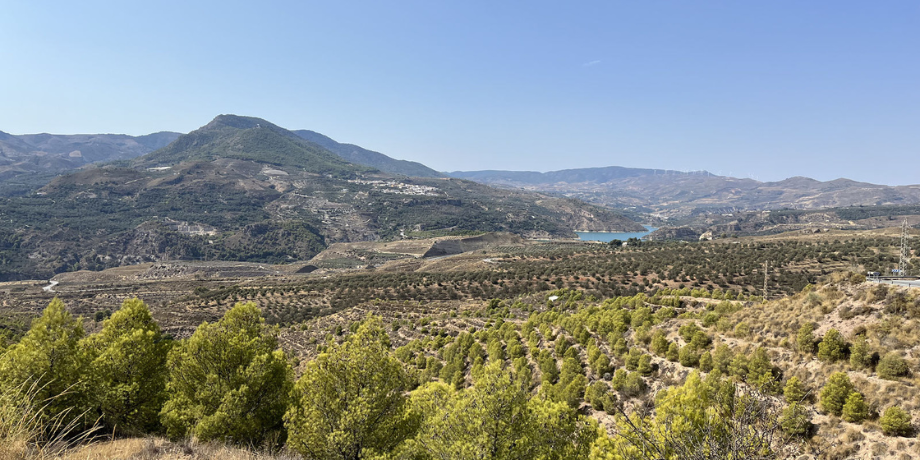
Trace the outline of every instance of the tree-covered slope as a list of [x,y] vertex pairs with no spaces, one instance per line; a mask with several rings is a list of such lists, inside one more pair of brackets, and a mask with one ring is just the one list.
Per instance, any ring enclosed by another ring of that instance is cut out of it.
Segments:
[[141,167],[162,167],[177,164],[184,161],[201,160],[213,160],[219,158],[246,160],[282,167],[294,167],[304,171],[322,174],[341,174],[348,175],[369,169],[345,161],[323,147],[300,138],[291,132],[259,118],[230,115],[220,115],[203,127],[188,134],[181,136],[167,147],[137,159],[134,164]]

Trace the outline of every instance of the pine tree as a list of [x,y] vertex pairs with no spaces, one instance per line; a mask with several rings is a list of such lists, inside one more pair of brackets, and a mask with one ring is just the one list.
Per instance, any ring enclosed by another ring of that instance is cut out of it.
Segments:
[[292,384],[292,371],[285,355],[278,347],[276,330],[265,325],[258,308],[252,302],[236,304],[217,324],[202,323],[190,338],[177,344],[169,354],[167,362],[169,377],[167,388],[168,399],[161,412],[161,420],[171,438],[182,438],[192,435],[203,441],[218,439],[242,445],[260,445],[266,442],[279,442],[283,440],[283,418]]
[[834,362],[845,358],[847,351],[847,344],[840,332],[835,329],[829,329],[824,336],[818,347],[818,358],[827,362]]
[[806,395],[806,391],[799,377],[793,376],[787,382],[783,390],[784,397],[787,403],[791,404],[801,402]]
[[807,435],[811,428],[812,424],[807,410],[803,405],[798,402],[792,402],[784,409],[779,419],[781,429],[787,434],[793,436],[803,436]]
[[666,354],[666,357],[669,361],[676,362],[680,359],[680,346],[676,343],[671,343]]
[[799,329],[796,338],[796,346],[798,350],[803,353],[814,353],[815,349],[815,341],[813,333],[816,327],[815,323],[805,323]]
[[911,416],[899,407],[895,406],[891,406],[885,410],[879,421],[884,434],[891,436],[910,436],[912,431]]
[[390,343],[379,319],[372,317],[363,322],[356,332],[341,345],[331,345],[328,351],[309,363],[295,386],[293,402],[285,417],[289,433],[289,446],[308,458],[327,459],[364,459],[369,452],[388,452],[415,433],[417,423],[410,419],[405,392],[410,388],[411,380],[402,365],[390,352]]
[[[459,393],[440,383],[431,383],[412,393],[413,413],[423,417],[419,434],[409,446],[408,458],[437,458],[463,460],[486,459],[531,459],[559,460],[586,457],[597,432],[595,425],[564,404],[533,396],[512,372],[501,368],[497,362],[486,366],[483,377],[470,388]],[[340,456],[335,458],[353,458]]]
[[159,424],[158,415],[165,400],[166,360],[171,343],[163,337],[145,304],[136,298],[124,301],[121,309],[105,320],[101,331],[85,339],[82,344],[91,360],[89,367],[93,391],[89,393],[94,412],[109,432],[116,431],[120,433],[136,435],[155,431]]
[[54,297],[41,316],[33,322],[30,329],[19,342],[11,346],[0,358],[0,391],[13,392],[33,389],[34,400],[43,407],[42,418],[46,420],[63,415],[70,420],[85,412],[88,404],[86,380],[87,358],[78,344],[84,335],[81,319],[72,317],[60,299]]
[[862,369],[869,368],[872,363],[872,358],[868,343],[865,336],[861,334],[856,336],[850,351],[850,364],[855,369]]
[[699,369],[704,372],[711,372],[714,367],[713,359],[711,354],[708,350],[701,355],[699,365]]
[[868,417],[868,407],[861,393],[854,391],[847,398],[842,410],[842,418],[847,421],[853,423],[859,423],[863,420]]
[[822,390],[820,396],[820,405],[823,410],[834,415],[840,416],[847,399],[851,393],[856,390],[845,372],[836,372],[830,376],[829,380]]
[[889,380],[895,380],[899,377],[905,376],[909,374],[909,369],[905,360],[896,352],[891,351],[885,354],[878,363],[877,370],[879,377]]

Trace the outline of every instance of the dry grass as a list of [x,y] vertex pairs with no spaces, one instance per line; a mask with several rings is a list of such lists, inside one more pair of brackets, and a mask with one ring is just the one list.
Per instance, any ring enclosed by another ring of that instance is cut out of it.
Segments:
[[54,458],[73,447],[90,441],[95,431],[95,426],[81,432],[83,415],[65,412],[48,417],[44,412],[54,399],[64,396],[64,393],[43,401],[37,397],[43,388],[34,383],[25,383],[18,387],[3,389],[0,393],[0,460],[20,460]]
[[97,442],[71,449],[58,456],[52,458],[64,460],[106,460],[110,459],[139,460],[163,460],[167,459],[198,460],[222,459],[233,460],[283,460],[300,458],[287,453],[260,452],[213,443],[200,444],[195,442],[176,443],[160,438],[131,438],[102,442]]

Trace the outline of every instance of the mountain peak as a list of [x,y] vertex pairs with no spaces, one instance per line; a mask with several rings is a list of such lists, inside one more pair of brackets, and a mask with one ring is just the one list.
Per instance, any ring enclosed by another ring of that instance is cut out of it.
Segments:
[[180,137],[168,146],[137,159],[135,165],[145,167],[154,167],[171,165],[183,162],[200,160],[211,161],[220,158],[244,160],[275,165],[279,167],[291,167],[316,173],[347,173],[368,172],[368,168],[351,164],[321,146],[305,141],[292,132],[259,118],[224,114],[216,117],[210,122],[198,129]]
[[231,114],[223,114],[216,116],[211,122],[198,129],[203,130],[213,130],[222,128],[249,129],[260,127],[268,128],[281,129],[281,128],[261,118],[242,116]]

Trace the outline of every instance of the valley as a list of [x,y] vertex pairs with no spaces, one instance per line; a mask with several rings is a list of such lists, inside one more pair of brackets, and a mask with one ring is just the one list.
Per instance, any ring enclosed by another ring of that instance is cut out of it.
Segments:
[[[736,458],[907,459],[920,452],[912,421],[920,417],[916,378],[920,291],[913,287],[871,283],[866,272],[888,272],[900,262],[902,221],[916,240],[920,212],[911,188],[887,188],[847,182],[819,183],[799,178],[769,185],[719,177],[657,174],[623,168],[546,174],[445,174],[307,131],[290,131],[258,118],[223,115],[152,152],[80,167],[0,198],[0,367],[7,372],[0,382],[23,385],[53,359],[33,361],[32,347],[93,358],[69,374],[75,387],[120,371],[106,364],[148,339],[151,378],[96,397],[77,389],[72,403],[101,417],[72,422],[91,432],[96,422],[114,433],[108,441],[73,445],[55,458],[108,458],[113,450],[147,458],[220,455],[247,458],[312,458],[308,446],[338,442],[302,438],[310,408],[305,398],[322,385],[302,384],[318,377],[319,362],[360,354],[336,369],[344,373],[369,372],[362,362],[386,367],[400,381],[396,398],[410,409],[383,449],[388,459],[450,458],[468,435],[485,436],[459,407],[478,397],[484,408],[505,394],[527,423],[505,413],[488,415],[509,428],[489,434],[497,443],[516,430],[534,430],[507,449],[530,448],[545,458],[633,459],[622,452],[651,448],[670,458],[691,458],[704,442],[719,452],[731,445]],[[213,426],[180,411],[176,389],[206,374],[213,380],[242,370],[195,371],[242,358],[261,346],[260,365],[233,379],[275,378],[272,388],[297,388],[268,404],[222,382],[235,397],[220,404],[253,404],[250,411]],[[141,390],[155,391],[160,405],[131,420],[144,426],[130,429],[111,421],[121,406],[97,399]],[[642,222],[658,228],[645,238],[609,243],[577,239],[580,232],[641,233]],[[212,343],[226,344],[207,353],[235,353],[235,357],[196,361]],[[0,400],[0,419],[25,411]],[[340,381],[341,388],[375,377],[362,374]],[[112,332],[130,313],[135,329]],[[443,430],[438,420],[450,420],[464,429]],[[342,418],[351,408],[346,403],[328,415]],[[106,340],[126,340],[133,346],[104,345]],[[906,270],[916,270],[908,244]],[[65,342],[41,338],[50,330]],[[254,413],[264,420],[239,425]]]

